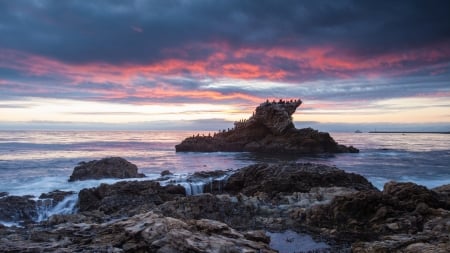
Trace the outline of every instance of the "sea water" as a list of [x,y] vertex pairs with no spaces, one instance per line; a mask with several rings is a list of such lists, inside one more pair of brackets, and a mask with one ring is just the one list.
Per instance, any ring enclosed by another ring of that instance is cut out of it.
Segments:
[[[330,154],[310,156],[294,155],[277,155],[228,152],[198,153],[177,153],[174,146],[187,137],[197,133],[192,131],[0,131],[0,192],[7,192],[11,195],[37,195],[55,190],[72,191],[76,192],[84,188],[93,187],[102,183],[112,183],[119,180],[110,179],[67,182],[75,166],[80,162],[114,156],[120,156],[137,165],[140,172],[146,173],[147,179],[158,178],[161,171],[169,170],[181,178],[186,175],[198,171],[237,169],[252,164],[262,162],[268,163],[279,162],[314,162],[335,166],[346,171],[363,175],[377,187],[381,189],[387,181],[411,181],[430,188],[450,183],[450,134],[386,134],[364,133],[330,133],[339,144],[352,145],[360,149],[360,153]],[[192,193],[198,192],[199,185],[189,185]],[[200,133],[207,135],[208,131]]]

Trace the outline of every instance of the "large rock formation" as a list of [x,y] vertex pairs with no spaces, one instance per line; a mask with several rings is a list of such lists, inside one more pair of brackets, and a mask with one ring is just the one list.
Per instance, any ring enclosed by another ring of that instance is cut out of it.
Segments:
[[284,101],[280,100],[279,102],[271,102],[267,101],[258,106],[252,116],[248,119],[235,122],[234,128],[216,133],[212,136],[196,136],[188,137],[175,147],[177,152],[189,151],[198,152],[209,152],[222,151],[239,152],[244,151],[259,152],[309,154],[320,153],[359,152],[359,150],[351,146],[349,147],[336,143],[332,137],[327,133],[317,131],[310,128],[300,129],[296,129],[292,120],[292,116],[297,107],[301,105],[302,101],[298,100]]
[[111,157],[107,158],[104,158],[100,160],[95,160],[87,162],[82,162],[74,168],[73,172],[68,181],[70,182],[72,181],[93,179],[112,178],[116,178],[120,179],[127,178],[138,178],[145,177],[145,175],[141,173],[138,173],[138,169],[136,165],[120,157]]
[[258,192],[264,192],[271,196],[281,193],[308,192],[315,187],[344,187],[359,190],[375,190],[376,188],[366,179],[358,174],[350,173],[326,165],[307,163],[282,163],[280,164],[256,164],[245,167],[239,170],[228,178],[224,187],[224,191],[232,193],[242,193],[251,196]]

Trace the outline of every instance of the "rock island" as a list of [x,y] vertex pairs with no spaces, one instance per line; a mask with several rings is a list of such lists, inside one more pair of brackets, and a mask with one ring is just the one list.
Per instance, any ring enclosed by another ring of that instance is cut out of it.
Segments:
[[231,152],[241,152],[245,151],[250,152],[273,153],[308,154],[329,153],[342,153],[346,152],[355,153],[360,152],[356,147],[340,145],[327,132],[320,132],[311,128],[296,129],[293,123],[292,115],[303,102],[299,99],[295,100],[282,100],[269,102],[268,100],[257,107],[249,119],[237,121],[232,129],[225,130],[206,136],[200,136],[200,135],[188,137],[179,144],[175,146],[177,152],[216,152],[220,151]]

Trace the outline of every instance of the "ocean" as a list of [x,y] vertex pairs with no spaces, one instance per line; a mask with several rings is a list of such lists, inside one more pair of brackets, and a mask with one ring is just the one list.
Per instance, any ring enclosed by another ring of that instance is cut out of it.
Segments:
[[[365,133],[331,133],[332,137],[341,144],[352,145],[360,149],[360,153],[352,154],[331,154],[311,156],[304,156],[217,152],[213,153],[176,153],[174,146],[186,137],[198,133],[194,131],[0,131],[0,192],[7,192],[11,195],[39,195],[53,190],[78,191],[83,188],[96,186],[103,182],[112,183],[119,180],[110,179],[67,182],[74,167],[80,162],[114,156],[120,156],[137,165],[140,172],[145,173],[148,178],[157,178],[162,170],[169,170],[183,178],[188,174],[197,171],[237,169],[251,164],[263,162],[267,163],[287,161],[292,162],[312,162],[333,165],[346,171],[363,175],[377,187],[381,189],[385,183],[392,180],[399,181],[411,181],[430,188],[450,183],[450,134],[423,134],[413,133],[409,134]],[[209,132],[199,132],[205,134]]]

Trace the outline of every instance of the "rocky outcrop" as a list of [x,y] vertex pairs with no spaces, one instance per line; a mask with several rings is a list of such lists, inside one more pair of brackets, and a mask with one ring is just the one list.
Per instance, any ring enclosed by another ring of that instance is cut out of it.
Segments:
[[[268,245],[269,239],[263,231],[302,231],[332,242],[326,252],[416,252],[448,252],[450,248],[450,214],[449,187],[444,186],[430,190],[417,184],[388,182],[382,191],[377,190],[363,177],[328,166],[308,163],[282,163],[278,164],[257,164],[233,171],[200,172],[193,174],[189,180],[207,180],[211,185],[204,187],[212,192],[193,196],[186,196],[184,187],[177,185],[161,186],[158,181],[139,181],[119,182],[112,185],[102,184],[98,187],[82,190],[79,194],[78,213],[53,215],[46,221],[39,223],[33,221],[36,200],[29,197],[4,196],[0,198],[0,216],[5,205],[11,213],[19,213],[27,209],[30,222],[22,222],[23,228],[0,226],[0,252],[209,252],[274,252]],[[56,191],[40,196],[44,198],[64,199],[69,193]],[[224,178],[222,188],[216,188],[214,179]]]
[[263,192],[273,196],[279,193],[308,192],[314,187],[344,187],[357,190],[375,190],[375,187],[363,177],[357,174],[345,172],[334,167],[319,164],[305,163],[283,163],[279,164],[257,164],[242,168],[230,176],[227,180],[224,187],[224,191],[235,194],[240,193],[250,196],[258,192]]
[[64,191],[56,190],[48,193],[44,193],[39,196],[39,199],[43,200],[47,199],[51,199],[52,201],[52,205],[54,206],[58,204],[60,202],[64,200],[67,196],[75,194],[75,192],[69,191]]
[[206,252],[249,252],[276,253],[268,245],[269,238],[261,231],[251,231],[243,233],[237,231],[223,223],[217,221],[204,219],[196,220],[181,220],[168,217],[152,212],[148,212],[123,219],[97,223],[61,223],[54,227],[38,226],[21,229],[0,228],[0,235],[1,239],[0,252],[161,252],[191,252],[195,253]]
[[257,229],[268,229],[276,231],[291,229],[298,226],[295,224],[298,217],[304,215],[304,211],[315,205],[328,203],[336,196],[346,195],[355,192],[354,190],[342,187],[318,187],[312,189],[307,193],[301,193],[297,192],[288,194],[278,194],[272,197],[263,193],[259,193],[252,196],[247,196],[243,194],[234,195],[224,194],[217,195],[209,194],[204,194],[175,199],[159,205],[156,209],[169,216],[181,219],[208,219],[217,220],[225,223],[232,227],[240,230]]
[[317,131],[310,128],[300,129],[296,129],[292,120],[292,115],[301,104],[302,100],[280,101],[278,102],[271,102],[267,101],[259,105],[253,114],[249,119],[236,122],[234,128],[222,131],[211,136],[194,136],[187,138],[175,147],[177,152],[191,151],[196,152],[232,151],[236,152],[247,151],[254,152],[277,153],[309,154],[324,153],[359,152],[359,150],[351,146],[349,147],[336,143],[332,137],[327,133]]
[[0,220],[4,222],[13,222],[28,223],[32,222],[37,216],[36,202],[31,198],[34,196],[7,196],[0,199]]
[[345,196],[336,197],[329,204],[314,207],[308,211],[304,222],[319,233],[351,241],[365,241],[354,245],[354,252],[392,252],[406,250],[409,245],[421,243],[429,244],[442,243],[446,247],[450,246],[448,234],[450,215],[450,207],[447,202],[441,200],[437,193],[426,188],[412,183],[401,183],[391,182],[386,184],[382,192],[376,191],[362,191]]
[[21,225],[33,223],[39,219],[39,215],[44,215],[44,213],[57,205],[61,202],[68,196],[74,194],[73,192],[59,191],[58,190],[47,193],[41,194],[36,200],[35,196],[30,195],[26,196],[7,196],[0,198],[0,221],[13,223]]
[[150,210],[156,206],[180,196],[185,196],[185,188],[178,185],[161,186],[158,182],[152,181],[123,181],[111,185],[107,184],[101,184],[99,187],[81,190],[79,194],[79,211],[88,211],[99,210],[106,214],[111,214],[130,215],[132,214]]
[[73,181],[82,180],[94,179],[111,178],[116,178],[120,179],[127,178],[141,178],[146,176],[142,173],[138,173],[138,169],[137,166],[120,157],[110,157],[108,158],[104,158],[100,160],[95,160],[87,162],[82,162],[77,165],[74,169],[72,174],[69,179],[69,182]]

